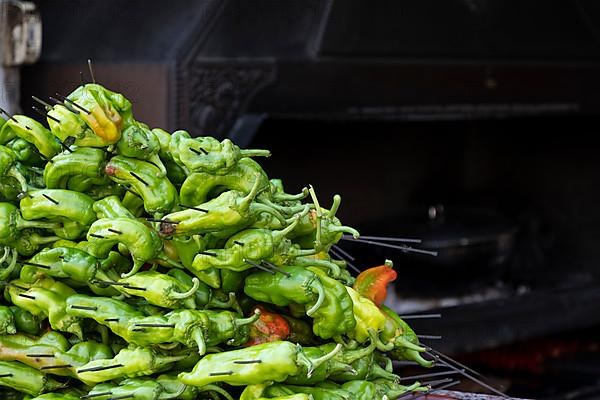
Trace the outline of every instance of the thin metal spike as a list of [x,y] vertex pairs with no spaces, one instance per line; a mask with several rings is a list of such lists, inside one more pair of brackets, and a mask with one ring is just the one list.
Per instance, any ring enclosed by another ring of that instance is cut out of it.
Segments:
[[176,221],[172,221],[164,219],[160,219],[152,218],[149,217],[144,219],[148,220],[146,221],[152,222],[156,222],[168,224],[177,224],[180,222]]
[[19,293],[18,296],[26,298],[33,300],[37,299],[34,297],[36,296],[26,295],[28,294]]
[[332,254],[340,259],[341,259],[354,271],[359,274],[362,272],[362,271],[349,261],[350,260],[344,259],[343,255],[340,254],[336,252],[336,250],[332,248],[331,247],[329,251],[332,253]]
[[28,354],[25,356],[32,358],[53,358],[55,357],[54,354]]
[[105,237],[101,235],[92,233],[88,234],[93,237],[101,239],[105,239]]
[[391,248],[399,250],[406,252],[410,252],[424,254],[433,256],[437,256],[437,251],[432,251],[420,249],[408,246],[400,246],[368,240],[356,239],[352,239],[350,240],[357,243],[369,244],[382,247]]
[[221,372],[213,372],[209,373],[209,376],[220,376],[229,375],[233,375],[233,371],[225,371]]
[[191,147],[190,146],[189,150],[198,155],[206,155],[209,153],[206,150],[200,147],[200,151],[197,150]]
[[233,243],[238,244],[236,245],[244,246],[244,243],[240,242],[241,241],[234,240]]
[[122,187],[123,189],[132,194],[138,197],[138,198],[142,198],[142,196],[137,193],[130,188],[122,184],[118,184],[118,186]]
[[405,320],[414,319],[425,319],[436,318],[440,318],[443,316],[440,314],[411,314],[409,315],[404,315],[400,316],[400,318]]
[[[20,124],[21,123],[10,114],[2,108],[0,108],[0,113],[4,114],[6,116],[11,120],[18,124]],[[25,125],[25,128],[29,130],[31,130],[31,128]]]
[[127,285],[122,286],[126,289],[142,291],[146,291],[147,290],[146,288],[133,286]]
[[63,365],[45,366],[41,367],[40,370],[57,369],[70,368],[74,367],[73,366],[69,364],[65,364]]
[[254,360],[240,360],[234,361],[234,364],[243,364],[241,365],[248,364],[253,364],[262,363],[262,360],[258,359]]
[[32,109],[41,116],[47,118],[48,118],[60,124],[61,122],[59,119],[52,116],[41,110],[35,106],[32,106]]
[[76,139],[74,136],[67,136],[63,142],[65,145],[70,147],[71,146],[75,143]]
[[0,374],[0,378],[13,377],[13,374],[12,373],[9,373],[5,374]]
[[149,323],[139,323],[134,325],[134,326],[139,327],[160,328],[174,328],[175,326],[175,324],[167,324]]
[[[47,162],[51,163],[52,165],[54,162],[54,161],[42,154],[38,149],[34,147],[33,150],[36,154],[38,154],[41,158]],[[30,194],[29,197],[31,197]]]
[[54,199],[46,194],[45,193],[41,195],[56,205],[57,205],[60,203]]
[[148,184],[144,179],[134,172],[133,171],[129,171],[129,174],[145,185],[149,185]]
[[92,60],[90,59],[87,60],[88,66],[88,70],[89,68],[90,75],[92,79],[92,81],[95,85],[96,82],[93,70],[92,64]]
[[270,274],[275,275],[276,273],[275,271],[269,268],[263,266],[253,261],[247,259],[243,259],[243,263],[244,262],[253,266],[263,271],[270,273]]
[[63,100],[71,104],[77,108],[83,111],[87,114],[91,114],[91,111],[90,111],[83,107],[78,104],[72,100],[58,93],[56,93],[54,94]]
[[93,306],[87,306],[71,305],[70,307],[73,309],[87,310],[92,311],[97,311],[97,307]]
[[261,263],[262,264],[273,270],[282,274],[289,278],[293,275],[283,270],[279,267],[265,260],[262,260]]
[[442,339],[442,336],[440,335],[426,335],[416,334],[417,338],[421,339],[430,340],[438,340]]
[[112,228],[110,228],[107,230],[113,233],[120,234],[124,233],[123,232]]
[[49,99],[57,104],[61,105],[67,109],[71,112],[75,114],[80,114],[80,112],[68,104],[61,101],[51,96],[49,96]]
[[207,213],[209,212],[208,210],[196,207],[183,205],[184,204],[179,204],[179,206],[183,208],[190,209],[201,212]]
[[93,280],[92,283],[97,284],[102,284],[116,286],[128,286],[128,284],[127,283],[123,283],[111,281]]
[[[474,376],[468,373],[463,370],[456,367],[445,361],[438,358],[438,362],[442,365],[444,365],[456,371],[463,376],[485,388],[500,396],[504,398],[511,398],[505,394],[497,389]],[[430,355],[433,353],[426,352]]]
[[123,364],[114,364],[116,365],[106,366],[101,366],[93,367],[82,369],[80,369],[76,371],[77,373],[90,372],[95,372],[100,371],[117,368],[123,367]]
[[51,267],[46,265],[35,263],[24,261],[20,261],[21,264],[34,266],[37,267],[44,269],[51,269]]
[[9,283],[9,285],[25,291],[27,291],[31,288],[24,287],[19,285],[17,285],[13,283]]
[[119,318],[108,318],[103,320],[105,321],[103,322],[118,322],[119,320]]
[[343,239],[357,240],[363,239],[367,240],[384,241],[396,242],[409,243],[422,243],[422,239],[410,238],[385,237],[383,236],[365,236],[361,235],[358,239],[356,239],[351,235],[343,235]]
[[52,109],[53,107],[52,105],[41,99],[37,97],[32,95],[31,98],[38,103],[42,105],[46,108]]
[[81,396],[80,395],[80,399],[86,399],[96,397],[105,396],[109,395],[108,396],[112,395],[112,392],[103,392],[99,393],[89,394]]
[[55,139],[60,143],[62,148],[70,153],[74,152],[73,151],[70,147],[58,138]]
[[346,258],[350,260],[351,261],[355,261],[355,257],[354,257],[347,252],[338,245],[336,244],[335,244],[331,247],[333,247]]
[[83,72],[81,71],[79,71],[80,78],[80,82],[81,86],[85,86],[84,78],[83,76]]
[[482,378],[484,378],[484,376],[480,373],[460,362],[454,359],[449,356],[434,349],[427,345],[426,349],[435,355],[442,358],[449,362],[451,362],[471,373]]
[[131,330],[134,332],[143,332],[146,330],[143,328],[135,328]]
[[212,252],[202,251],[203,252],[199,252],[198,254],[207,255],[207,256],[216,257],[217,255],[217,254]]
[[443,378],[445,379],[441,379],[430,381],[421,382],[421,384],[429,386],[432,386],[441,384],[453,381],[453,379],[449,378]]
[[401,380],[408,380],[427,379],[433,377],[441,376],[458,374],[460,372],[452,370],[450,371],[444,371],[425,374],[416,375],[410,376],[403,376],[402,375]]

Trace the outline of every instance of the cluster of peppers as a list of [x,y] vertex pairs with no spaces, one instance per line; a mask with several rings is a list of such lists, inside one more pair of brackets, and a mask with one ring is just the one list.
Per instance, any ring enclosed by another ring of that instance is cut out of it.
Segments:
[[358,231],[343,225],[336,216],[341,200],[336,194],[329,209],[322,208],[312,187],[297,194],[286,193],[280,180],[270,178],[253,158],[270,156],[267,150],[243,150],[227,139],[220,141],[211,137],[194,137],[182,130],[171,133],[135,121],[129,100],[94,83],[84,85],[52,105],[38,99],[46,110],[49,128],[23,114],[0,120],[0,280],[4,286],[4,298],[0,306],[0,394],[2,398],[47,399],[170,399],[231,398],[237,394],[239,399],[383,399],[428,389],[416,383],[405,387],[392,369],[392,360],[410,360],[427,367],[432,364],[421,356],[425,350],[410,327],[384,304],[386,285],[397,276],[390,263],[366,270],[355,278],[347,271],[345,262],[331,258],[328,251],[347,233],[358,237]]

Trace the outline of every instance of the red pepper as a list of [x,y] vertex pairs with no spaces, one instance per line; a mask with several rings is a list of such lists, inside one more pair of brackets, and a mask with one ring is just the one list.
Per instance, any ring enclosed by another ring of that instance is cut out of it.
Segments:
[[287,339],[290,334],[290,326],[286,319],[280,315],[269,311],[259,305],[252,311],[259,310],[261,314],[258,320],[251,325],[249,335],[250,339],[244,346],[253,346],[262,343]]
[[376,305],[380,306],[385,301],[387,294],[387,287],[388,283],[393,281],[397,278],[397,274],[393,267],[391,260],[386,260],[385,265],[370,268],[360,273],[356,279],[353,288],[357,292],[373,301]]

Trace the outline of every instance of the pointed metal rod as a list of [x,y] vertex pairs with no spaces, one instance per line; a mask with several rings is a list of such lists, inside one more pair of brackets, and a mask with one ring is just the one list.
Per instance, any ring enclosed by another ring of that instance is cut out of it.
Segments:
[[133,171],[129,171],[129,174],[145,185],[149,185],[148,184],[144,179],[134,172]]
[[28,354],[25,356],[32,358],[54,358],[54,354]]
[[212,252],[202,251],[203,252],[199,252],[198,254],[205,255],[213,257],[216,257],[217,255],[217,254]]
[[444,371],[425,374],[416,375],[408,376],[403,376],[402,375],[401,380],[408,380],[427,379],[433,377],[441,376],[458,374],[460,372],[452,370],[450,371]]
[[91,368],[80,369],[76,371],[77,373],[88,372],[95,372],[100,371],[117,368],[123,367],[123,364],[114,364],[116,365],[105,366],[89,367]]
[[44,194],[41,195],[56,205],[57,205],[60,203],[48,195],[44,193]]
[[161,328],[174,328],[175,326],[175,324],[168,324],[150,323],[139,323],[134,325],[134,326],[139,327]]
[[425,346],[427,350],[432,353],[436,356],[440,357],[445,360],[453,363],[459,367],[462,368],[471,373],[482,378],[485,377],[480,373],[460,362],[454,359],[449,356],[434,349],[429,346]]
[[133,290],[146,291],[147,289],[143,287],[139,287],[127,285],[122,286],[126,289]]
[[422,385],[433,386],[433,385],[437,385],[453,381],[453,379],[449,378],[443,378],[445,379],[441,379],[430,381],[421,382]]
[[91,111],[90,111],[83,107],[78,104],[72,100],[58,93],[56,93],[54,94],[63,100],[71,104],[77,108],[83,111],[87,114],[91,114]]
[[90,236],[101,239],[105,239],[105,236],[99,235],[100,234],[89,233]]
[[240,242],[241,241],[234,240],[233,243],[238,244],[236,245],[244,246],[244,243]]
[[121,187],[126,191],[140,198],[142,198],[141,195],[140,195],[134,191],[130,188],[122,184],[116,184]]
[[179,206],[183,208],[190,209],[201,212],[208,213],[208,210],[196,207],[183,205],[184,204],[179,204]]
[[[54,162],[54,161],[47,157],[41,153],[40,153],[38,149],[34,147],[33,150],[36,154],[38,154],[41,158],[47,162],[51,163],[52,165]],[[30,195],[29,197],[31,197]]]
[[262,265],[266,266],[271,269],[284,275],[289,278],[292,276],[291,274],[286,271],[283,270],[279,267],[265,260],[262,260],[261,263]]
[[213,372],[209,373],[209,376],[218,376],[229,375],[233,375],[233,371],[225,371],[221,372]]
[[416,334],[417,338],[421,339],[430,340],[438,340],[442,339],[442,336],[440,335],[432,335],[420,334]]
[[[20,124],[21,123],[10,114],[2,108],[0,108],[0,113],[4,114],[6,116],[11,120],[18,124]],[[26,125],[24,125],[26,129],[31,130],[33,129]]]
[[87,306],[71,305],[70,307],[73,309],[77,309],[93,311],[97,311],[97,307],[93,306]]
[[254,360],[240,360],[234,361],[234,364],[243,364],[241,365],[248,364],[253,364],[262,363],[262,360],[258,359]]
[[74,152],[73,151],[66,143],[62,141],[58,138],[55,139],[60,143],[62,148],[70,153]]
[[13,283],[7,283],[10,285],[19,289],[26,291],[27,291],[31,288],[24,287]]
[[190,146],[189,150],[198,155],[207,155],[208,153],[207,151],[202,148],[199,149],[202,151],[199,151],[191,147]]
[[408,314],[410,315],[405,315],[399,316],[400,318],[405,320],[414,319],[427,319],[436,318],[440,318],[443,316],[440,314]]
[[92,283],[96,284],[100,284],[116,286],[128,286],[128,284],[127,283],[123,283],[111,281],[93,280]]
[[111,228],[109,228],[108,231],[116,234],[121,234],[124,232]]
[[[365,236],[361,235],[358,239],[358,240],[363,239],[367,240],[384,241],[396,242],[409,243],[422,243],[422,239],[410,238],[387,237],[383,236]],[[343,238],[347,239],[356,240],[352,235],[343,235]]]
[[38,103],[42,105],[46,108],[48,109],[52,109],[53,107],[52,105],[41,99],[35,96],[31,96],[32,99]]
[[335,244],[331,247],[333,247],[340,253],[345,257],[351,261],[355,261],[355,257],[354,257],[347,252],[338,245],[336,244]]
[[81,113],[80,112],[68,104],[63,102],[58,99],[54,98],[56,97],[49,96],[49,99],[55,103],[60,105],[64,107],[71,112],[77,115]]
[[37,107],[36,106],[32,106],[31,108],[42,117],[48,118],[60,124],[61,122],[60,120],[52,116],[41,110]]
[[119,320],[119,318],[108,318],[103,320],[105,321],[103,322],[118,322]]
[[[438,358],[438,362],[442,365],[444,365],[456,371],[463,376],[476,383],[483,387],[504,398],[511,398],[505,394],[497,389],[474,376],[468,373],[463,370],[458,368],[443,360]],[[434,355],[430,352],[426,352],[428,355]]]
[[8,373],[4,374],[0,374],[0,378],[13,377],[13,374],[11,373]]
[[80,82],[81,86],[85,86],[84,78],[83,76],[83,72],[81,71],[79,71],[80,78]]
[[63,365],[45,366],[41,367],[40,370],[57,369],[70,368],[74,367],[73,366],[69,364],[65,364]]
[[253,266],[259,269],[269,273],[273,275],[277,274],[276,273],[275,271],[269,268],[263,266],[251,260],[245,259],[242,261]]
[[148,217],[150,218],[145,218],[147,221],[152,222],[157,222],[169,224],[177,224],[180,222],[176,221],[172,221],[164,219],[160,219],[152,218]]
[[[46,265],[35,263],[30,262],[26,261],[20,261],[21,264],[33,266],[38,267],[44,269],[51,269],[51,267]],[[27,288],[26,290],[28,290]]]
[[400,246],[368,240],[356,239],[344,239],[349,240],[358,243],[369,244],[382,247],[397,249],[406,252],[411,252],[429,255],[433,256],[437,256],[437,251],[432,251],[420,249],[408,246]]
[[36,296],[26,295],[28,294],[19,293],[18,296],[26,298],[33,300],[37,299],[34,297]]
[[92,77],[92,81],[95,85],[96,82],[93,70],[92,64],[92,60],[90,59],[87,60],[88,68],[90,73],[91,79]]
[[359,274],[363,272],[348,260],[338,253],[332,248],[329,249],[329,250],[333,255],[342,260],[354,271]]

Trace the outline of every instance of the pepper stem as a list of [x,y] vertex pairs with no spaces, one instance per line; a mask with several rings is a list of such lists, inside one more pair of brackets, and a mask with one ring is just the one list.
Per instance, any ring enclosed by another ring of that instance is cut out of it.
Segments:
[[313,288],[317,291],[318,297],[314,305],[309,308],[306,312],[307,316],[311,316],[320,308],[323,303],[325,299],[325,291],[321,283],[317,278],[317,282],[318,284],[311,287]]
[[220,387],[216,385],[210,384],[200,387],[199,390],[200,392],[207,391],[211,391],[219,394],[225,398],[227,400],[234,400],[233,398],[227,391]]
[[18,181],[21,187],[21,191],[26,194],[29,188],[26,180],[24,176],[13,166],[8,170],[6,175],[15,179]]
[[258,173],[256,174],[255,175],[255,181],[250,191],[241,201],[239,207],[242,210],[248,210],[252,202],[259,192],[260,182],[260,174]]
[[249,317],[245,318],[238,318],[234,320],[234,324],[236,327],[251,324],[258,320],[259,319],[261,314],[259,310],[257,309],[256,309],[253,315]]
[[174,399],[178,398],[184,393],[187,388],[185,384],[178,382],[180,386],[180,387],[176,392],[172,393],[162,393],[159,398],[162,400]]
[[[12,259],[6,269],[0,270],[0,280],[4,280],[10,276],[10,275],[13,271],[14,270],[17,263],[17,251],[16,249],[12,249]],[[7,248],[5,246],[5,253],[3,257],[3,262],[6,258],[7,253],[8,254]]]
[[192,279],[193,285],[188,291],[184,292],[171,292],[169,295],[170,298],[175,299],[186,299],[190,297],[195,294],[198,289],[200,285],[200,282],[198,278],[195,277]]
[[318,358],[310,360],[312,365],[312,369],[309,369],[309,378],[315,368],[316,369],[324,363],[330,360],[334,357],[341,351],[343,347],[342,345],[338,343],[333,350],[326,354]]
[[198,353],[203,356],[206,352],[206,344],[203,335],[202,330],[199,328],[193,331],[192,335],[198,346]]
[[415,344],[410,342],[402,337],[399,336],[394,339],[395,347],[401,347],[418,352],[425,352],[427,349],[424,347]]
[[272,231],[271,234],[275,243],[278,243],[282,241],[284,237],[288,235],[295,228],[299,222],[299,217],[295,216],[293,222],[285,228],[281,230],[276,231]]
[[322,260],[310,258],[296,258],[294,261],[295,264],[299,266],[312,266],[323,267],[329,269],[330,275],[335,278],[339,277],[341,273],[340,267],[336,264],[330,261],[326,260]]
[[335,216],[339,208],[341,201],[341,197],[339,194],[335,194],[333,198],[333,203],[328,213],[328,217],[331,218]]
[[347,233],[352,235],[354,239],[358,239],[360,237],[360,233],[355,229],[351,227],[347,226],[341,226],[333,225],[328,228],[330,231],[335,232]]
[[320,206],[319,202],[314,189],[312,185],[309,185],[309,192],[315,206],[316,210],[316,233],[315,237],[314,246],[317,251],[321,249],[321,232],[322,228],[321,226],[322,210]]
[[260,149],[240,149],[240,153],[241,157],[270,157],[272,153],[268,150]]
[[280,212],[276,209],[271,206],[266,204],[256,203],[251,203],[250,206],[251,214],[267,213],[273,215],[284,227],[286,224],[286,220]]
[[301,200],[308,196],[309,193],[307,188],[306,187],[302,189],[301,193],[296,194],[278,193],[274,193],[272,196],[275,201],[290,201]]
[[312,362],[304,352],[301,345],[297,344],[296,346],[297,352],[297,363],[306,367],[308,372],[307,373],[307,377],[310,378],[315,368]]
[[139,261],[134,261],[134,264],[132,268],[129,272],[125,273],[122,273],[121,276],[123,278],[127,278],[132,276],[138,272],[140,270],[144,263]]
[[51,230],[54,229],[58,229],[62,227],[62,224],[53,222],[37,221],[31,221],[20,218],[17,221],[17,228],[20,229],[32,228],[47,229]]
[[344,363],[350,364],[373,353],[376,347],[377,332],[372,329],[369,329],[369,333],[371,338],[370,343],[367,347],[361,348],[357,350],[351,350],[344,354],[343,359]]

